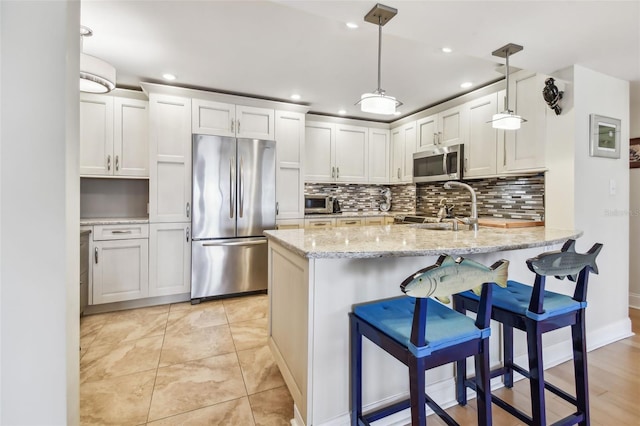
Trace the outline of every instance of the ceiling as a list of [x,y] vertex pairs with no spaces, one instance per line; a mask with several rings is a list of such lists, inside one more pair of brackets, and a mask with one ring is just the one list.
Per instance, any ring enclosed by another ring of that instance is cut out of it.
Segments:
[[[83,52],[105,59],[117,68],[117,87],[138,88],[141,81],[162,83],[162,73],[174,73],[178,78],[170,84],[292,102],[290,96],[296,92],[302,98],[297,102],[310,106],[311,112],[338,116],[339,109],[345,109],[345,116],[393,122],[397,117],[361,113],[355,104],[362,93],[374,91],[377,86],[378,27],[364,21],[364,15],[375,5],[376,1],[254,1],[82,0],[81,23],[93,29],[94,35],[83,41]],[[405,104],[399,108],[403,116],[502,78],[497,66],[505,61],[491,55],[492,51],[510,42],[524,45],[524,50],[510,58],[510,65],[549,74],[575,63],[624,80],[640,81],[640,0],[624,1],[411,1],[383,0],[383,4],[397,8],[399,13],[382,28],[381,87]],[[461,89],[460,84],[466,81],[474,83],[472,89]],[[345,22],[357,22],[359,29],[347,29]],[[454,52],[445,55],[441,50],[443,46],[451,47]]]

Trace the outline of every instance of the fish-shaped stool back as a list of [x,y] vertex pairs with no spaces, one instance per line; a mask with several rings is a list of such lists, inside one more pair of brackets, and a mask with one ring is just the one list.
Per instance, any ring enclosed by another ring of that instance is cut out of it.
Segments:
[[580,271],[588,266],[592,272],[598,274],[598,269],[595,260],[603,246],[599,243],[594,244],[590,250],[584,254],[576,253],[575,248],[575,240],[570,239],[565,243],[560,251],[554,251],[543,253],[533,258],[527,260],[527,264],[530,270],[538,275],[547,276],[554,276],[559,279],[563,279],[566,277],[575,282]]
[[434,297],[445,303],[449,303],[449,296],[472,289],[479,296],[482,284],[492,282],[502,287],[506,287],[507,283],[509,261],[501,260],[488,267],[472,260],[459,257],[455,259],[449,255],[441,255],[435,264],[420,270],[405,279],[400,286],[402,291],[408,296],[420,298]]

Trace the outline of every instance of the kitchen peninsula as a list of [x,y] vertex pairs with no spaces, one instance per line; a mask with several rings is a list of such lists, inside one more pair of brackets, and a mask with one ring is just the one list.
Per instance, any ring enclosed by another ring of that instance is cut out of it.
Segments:
[[[267,231],[269,246],[269,293],[270,305],[269,344],[295,403],[295,424],[300,425],[349,425],[349,335],[348,316],[353,304],[401,295],[399,285],[407,276],[426,266],[434,264],[440,254],[462,255],[488,265],[500,259],[510,260],[509,278],[532,283],[532,273],[527,270],[525,260],[547,249],[556,248],[568,239],[582,236],[582,231],[549,229],[544,227],[512,229],[481,228],[477,231],[460,231],[430,230],[411,225],[391,225],[348,228]],[[364,403],[365,411],[405,397],[408,393],[407,369],[388,355],[376,349],[365,338],[363,351]],[[445,406],[454,402],[453,365],[446,365],[430,371],[428,379],[429,394]],[[491,340],[492,365],[499,362],[499,328],[494,328]],[[408,421],[409,413],[400,413],[392,421]]]

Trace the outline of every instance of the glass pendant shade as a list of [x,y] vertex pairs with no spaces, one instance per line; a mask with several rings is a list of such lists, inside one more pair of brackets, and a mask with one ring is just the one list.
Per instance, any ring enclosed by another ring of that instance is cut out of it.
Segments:
[[116,74],[115,68],[107,62],[93,56],[87,54],[81,53],[80,58],[80,91],[92,93],[107,93],[115,88]]
[[391,115],[395,113],[398,102],[394,97],[389,96],[379,93],[366,93],[361,96],[360,104],[362,112],[386,115]]
[[496,129],[511,130],[516,130],[521,128],[521,124],[524,120],[520,116],[516,115],[511,112],[501,112],[503,113],[494,114],[492,117],[492,127]]

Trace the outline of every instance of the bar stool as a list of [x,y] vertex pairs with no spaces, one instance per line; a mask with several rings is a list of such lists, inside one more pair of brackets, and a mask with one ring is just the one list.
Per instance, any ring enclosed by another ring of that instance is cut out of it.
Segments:
[[[501,376],[506,387],[513,387],[513,371],[518,372],[530,380],[532,417],[494,395],[491,400],[500,407],[528,425],[546,425],[545,402],[545,389],[575,406],[577,411],[553,424],[555,425],[590,425],[585,324],[585,313],[588,278],[590,272],[598,273],[595,260],[603,245],[597,243],[585,254],[575,253],[575,240],[568,240],[560,251],[546,252],[526,261],[528,268],[536,274],[533,287],[514,281],[508,281],[506,288],[495,288],[491,317],[503,325],[503,366],[491,371],[491,378]],[[542,335],[547,332],[571,325],[575,381],[576,387],[574,396],[545,381],[543,371]],[[525,331],[527,338],[529,371],[514,363],[513,348],[513,328]],[[461,313],[468,311],[483,312],[484,306],[480,298],[468,291],[453,296],[454,309]],[[547,275],[561,279],[568,278],[576,283],[573,297],[544,290]],[[476,384],[466,378],[466,366],[463,361],[456,364],[456,377],[457,399],[460,404],[466,404],[466,388],[475,388]]]
[[[449,425],[457,425],[454,419],[426,394],[425,370],[474,356],[477,375],[478,425],[491,425],[491,412],[488,340],[492,293],[491,280],[500,281],[506,286],[508,261],[500,261],[488,268],[473,261],[442,255],[436,263],[411,275],[400,285],[405,296],[355,305],[350,315],[351,349],[350,371],[351,401],[351,426],[364,425],[405,409],[411,408],[412,426],[426,425],[426,404]],[[362,340],[363,336],[407,366],[409,370],[410,398],[363,415],[362,410]],[[428,297],[447,297],[456,291],[462,291],[477,287],[482,289],[478,301],[479,313],[475,321]],[[485,274],[481,276],[476,268],[474,277],[466,273],[474,267],[483,269]]]

